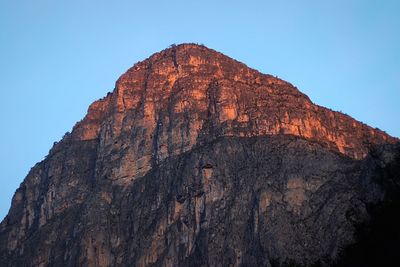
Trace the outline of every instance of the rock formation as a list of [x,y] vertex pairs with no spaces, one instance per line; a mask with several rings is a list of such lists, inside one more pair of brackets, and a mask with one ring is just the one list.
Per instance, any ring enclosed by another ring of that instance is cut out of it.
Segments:
[[[14,195],[10,212],[0,225],[0,266],[278,266],[286,264],[335,264],[345,247],[355,242],[355,226],[370,219],[368,205],[384,200],[387,188],[377,181],[378,171],[395,162],[400,149],[395,138],[340,113],[318,106],[291,84],[275,77],[261,73],[216,51],[195,44],[183,44],[166,49],[135,65],[118,79],[114,91],[91,105],[86,116],[51,149],[46,159],[34,166]],[[380,151],[378,156],[371,157],[371,151]]]

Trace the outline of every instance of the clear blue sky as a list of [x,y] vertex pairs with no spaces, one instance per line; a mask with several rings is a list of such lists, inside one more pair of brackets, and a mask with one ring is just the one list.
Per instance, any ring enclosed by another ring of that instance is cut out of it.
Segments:
[[0,0],[0,94],[2,102],[0,106],[1,125],[0,138],[0,219],[4,217],[9,208],[12,195],[33,165],[44,158],[54,141],[58,141],[79,120],[83,117],[90,103],[113,89],[115,80],[128,68],[138,61],[174,43],[197,42],[220,51],[265,73],[276,75],[294,84],[317,104],[342,111],[368,124],[382,129],[395,136],[400,136],[400,1],[371,0],[350,1],[297,0],[229,1],[183,1],[163,0],[129,1],[72,0],[66,1],[42,0]]

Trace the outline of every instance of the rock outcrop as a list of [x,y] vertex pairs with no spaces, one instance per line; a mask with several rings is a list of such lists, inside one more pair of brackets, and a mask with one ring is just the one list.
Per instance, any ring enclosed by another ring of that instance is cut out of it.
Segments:
[[[9,214],[0,225],[0,266],[277,266],[283,262],[332,264],[339,256],[342,248],[354,242],[354,225],[369,218],[367,206],[384,198],[386,189],[375,181],[378,165],[382,168],[394,161],[398,152],[397,139],[342,114],[313,104],[310,99],[290,84],[273,76],[262,74],[220,53],[199,45],[184,44],[166,49],[135,65],[119,78],[114,91],[91,105],[86,116],[58,143],[51,149],[46,159],[34,166],[14,196]],[[371,165],[370,150],[383,149],[378,163]]]

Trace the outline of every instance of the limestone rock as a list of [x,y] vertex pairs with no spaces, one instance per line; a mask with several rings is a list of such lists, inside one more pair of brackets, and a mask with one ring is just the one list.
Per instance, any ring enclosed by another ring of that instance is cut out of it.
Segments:
[[[15,194],[10,211],[0,226],[0,266],[272,266],[287,261],[308,264],[320,261],[326,266],[337,259],[341,249],[354,241],[354,224],[368,219],[367,205],[383,200],[386,189],[374,181],[377,170],[396,160],[398,140],[377,129],[372,128],[345,115],[313,104],[309,98],[288,82],[259,72],[216,51],[195,44],[183,44],[166,49],[135,65],[118,79],[114,91],[91,105],[85,118],[76,124],[72,131],[51,149],[46,159],[34,166]],[[385,151],[379,158],[380,164],[371,164],[369,152],[377,147]]]

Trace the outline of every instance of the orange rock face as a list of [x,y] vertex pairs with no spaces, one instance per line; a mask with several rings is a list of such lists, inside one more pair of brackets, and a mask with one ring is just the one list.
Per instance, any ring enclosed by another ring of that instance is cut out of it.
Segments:
[[[118,79],[115,90],[104,98],[95,102],[90,106],[87,116],[75,126],[72,135],[74,139],[83,140],[100,139],[100,148],[102,154],[110,157],[107,159],[118,163],[111,173],[103,173],[115,181],[125,182],[133,177],[141,176],[150,170],[152,166],[170,156],[178,155],[198,145],[221,136],[237,136],[242,137],[287,134],[314,140],[354,159],[363,159],[372,144],[391,143],[397,141],[380,130],[374,129],[343,114],[313,104],[310,99],[291,84],[269,75],[262,74],[222,54],[202,46],[186,44],[166,49],[135,65]],[[116,150],[123,151],[122,158],[112,158]]]

